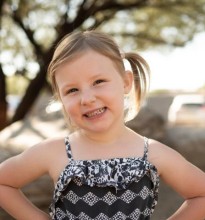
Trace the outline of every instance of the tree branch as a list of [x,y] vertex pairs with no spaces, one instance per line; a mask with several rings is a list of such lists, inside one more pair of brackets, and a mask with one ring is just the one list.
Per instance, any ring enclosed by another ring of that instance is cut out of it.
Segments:
[[2,16],[3,12],[3,7],[6,0],[1,0],[0,3],[0,16]]
[[[172,46],[178,47],[182,47],[184,46],[186,42],[181,42],[179,43],[175,42],[171,43],[166,41],[166,40],[158,38],[155,38],[149,35],[147,35],[143,33],[134,34],[132,33],[120,33],[120,36],[125,37],[129,37],[136,38],[148,41],[150,41],[155,44],[171,45]],[[119,36],[119,34],[113,32],[109,32],[110,35],[115,36]]]
[[140,0],[136,1],[132,3],[127,3],[125,4],[121,3],[121,4],[114,1],[108,1],[104,4],[99,6],[99,7],[96,8],[97,10],[98,11],[111,10],[109,9],[114,10],[112,9],[118,10],[122,10],[122,9],[124,10],[137,7],[137,8],[141,8],[149,5],[149,0]]
[[18,14],[18,11],[14,11],[11,16],[12,16],[12,17],[15,22],[16,23],[20,26],[26,35],[28,39],[29,39],[35,50],[35,53],[38,58],[38,60],[41,60],[43,52],[41,48],[36,42],[33,37],[34,36],[34,32],[27,28],[26,28]]

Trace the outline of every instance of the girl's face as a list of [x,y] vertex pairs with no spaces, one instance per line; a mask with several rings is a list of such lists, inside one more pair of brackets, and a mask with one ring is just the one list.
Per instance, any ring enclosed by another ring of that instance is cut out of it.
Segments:
[[65,63],[57,70],[55,75],[60,97],[66,114],[74,125],[86,132],[90,132],[94,133],[99,132],[107,132],[112,131],[113,128],[121,128],[124,124],[124,94],[130,92],[132,81],[131,73],[125,73],[121,76],[113,61],[106,57],[92,50],[88,50],[78,55],[72,60]]

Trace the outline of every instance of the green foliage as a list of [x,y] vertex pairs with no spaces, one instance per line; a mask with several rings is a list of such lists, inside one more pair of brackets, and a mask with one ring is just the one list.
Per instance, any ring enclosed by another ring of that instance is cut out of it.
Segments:
[[[14,65],[15,72],[19,72],[23,75],[30,75],[29,65],[34,62],[38,64],[43,57],[37,56],[52,48],[62,28],[69,28],[68,32],[72,30],[79,29],[83,30],[87,29],[98,28],[115,36],[118,41],[124,49],[137,49],[144,50],[149,47],[166,45],[170,46],[182,46],[192,39],[195,33],[205,30],[205,0],[157,0],[139,1],[131,0],[127,1],[123,0],[107,0],[103,1],[99,0],[89,0],[85,1],[79,0],[35,0],[31,1],[23,0],[10,0],[4,2],[2,17],[2,31],[1,36],[2,56],[9,55],[6,60],[1,59],[2,66]],[[22,66],[16,60],[17,57],[22,60]],[[33,72],[33,76],[38,73],[38,69]]]
[[7,82],[6,80],[7,86],[7,94],[18,95],[22,96],[24,94],[25,90],[28,85],[29,81],[24,78],[25,77],[19,76],[9,76],[11,77],[7,77]]
[[194,34],[205,30],[205,0],[194,1],[196,0],[175,0],[167,0],[165,1],[161,0],[155,1],[147,1],[146,7],[139,7],[137,10],[135,9],[124,10],[116,13],[114,17],[110,21],[106,23],[102,26],[103,30],[108,32],[112,34],[117,37],[122,44],[129,48],[134,49],[140,49],[144,50],[150,47],[157,46],[159,48],[164,45],[170,47],[170,46],[179,47],[184,46],[187,42],[192,41]]

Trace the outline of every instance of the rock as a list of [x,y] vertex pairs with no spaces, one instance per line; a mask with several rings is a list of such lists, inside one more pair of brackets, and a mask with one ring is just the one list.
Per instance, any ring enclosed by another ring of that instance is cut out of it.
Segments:
[[152,138],[160,141],[163,137],[165,130],[166,125],[164,120],[163,119],[159,114],[152,110],[147,107],[143,107],[138,114],[134,119],[126,123],[128,127],[140,134],[149,138]]
[[179,126],[175,127],[168,127],[165,133],[164,138],[164,143],[173,148],[183,155],[186,159],[200,168],[205,171],[205,161],[204,157],[205,153],[205,127],[200,127],[182,126]]

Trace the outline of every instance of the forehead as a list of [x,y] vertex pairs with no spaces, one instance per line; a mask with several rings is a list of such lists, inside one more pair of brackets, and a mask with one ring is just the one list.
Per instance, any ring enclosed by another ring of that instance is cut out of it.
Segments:
[[55,75],[55,80],[59,88],[61,88],[69,84],[69,86],[80,82],[80,83],[95,79],[99,77],[106,77],[113,78],[117,81],[118,77],[122,79],[122,75],[118,69],[115,64],[110,58],[103,55],[94,51],[87,51],[76,56],[73,59],[69,60],[59,67]]
[[58,67],[56,71],[56,75],[64,71],[67,71],[67,73],[75,71],[76,72],[80,72],[88,70],[91,72],[94,71],[100,71],[98,70],[104,71],[108,69],[108,68],[111,69],[119,70],[119,66],[118,68],[117,65],[111,58],[93,50],[85,50],[85,51],[78,53],[77,53],[73,56],[67,59]]

